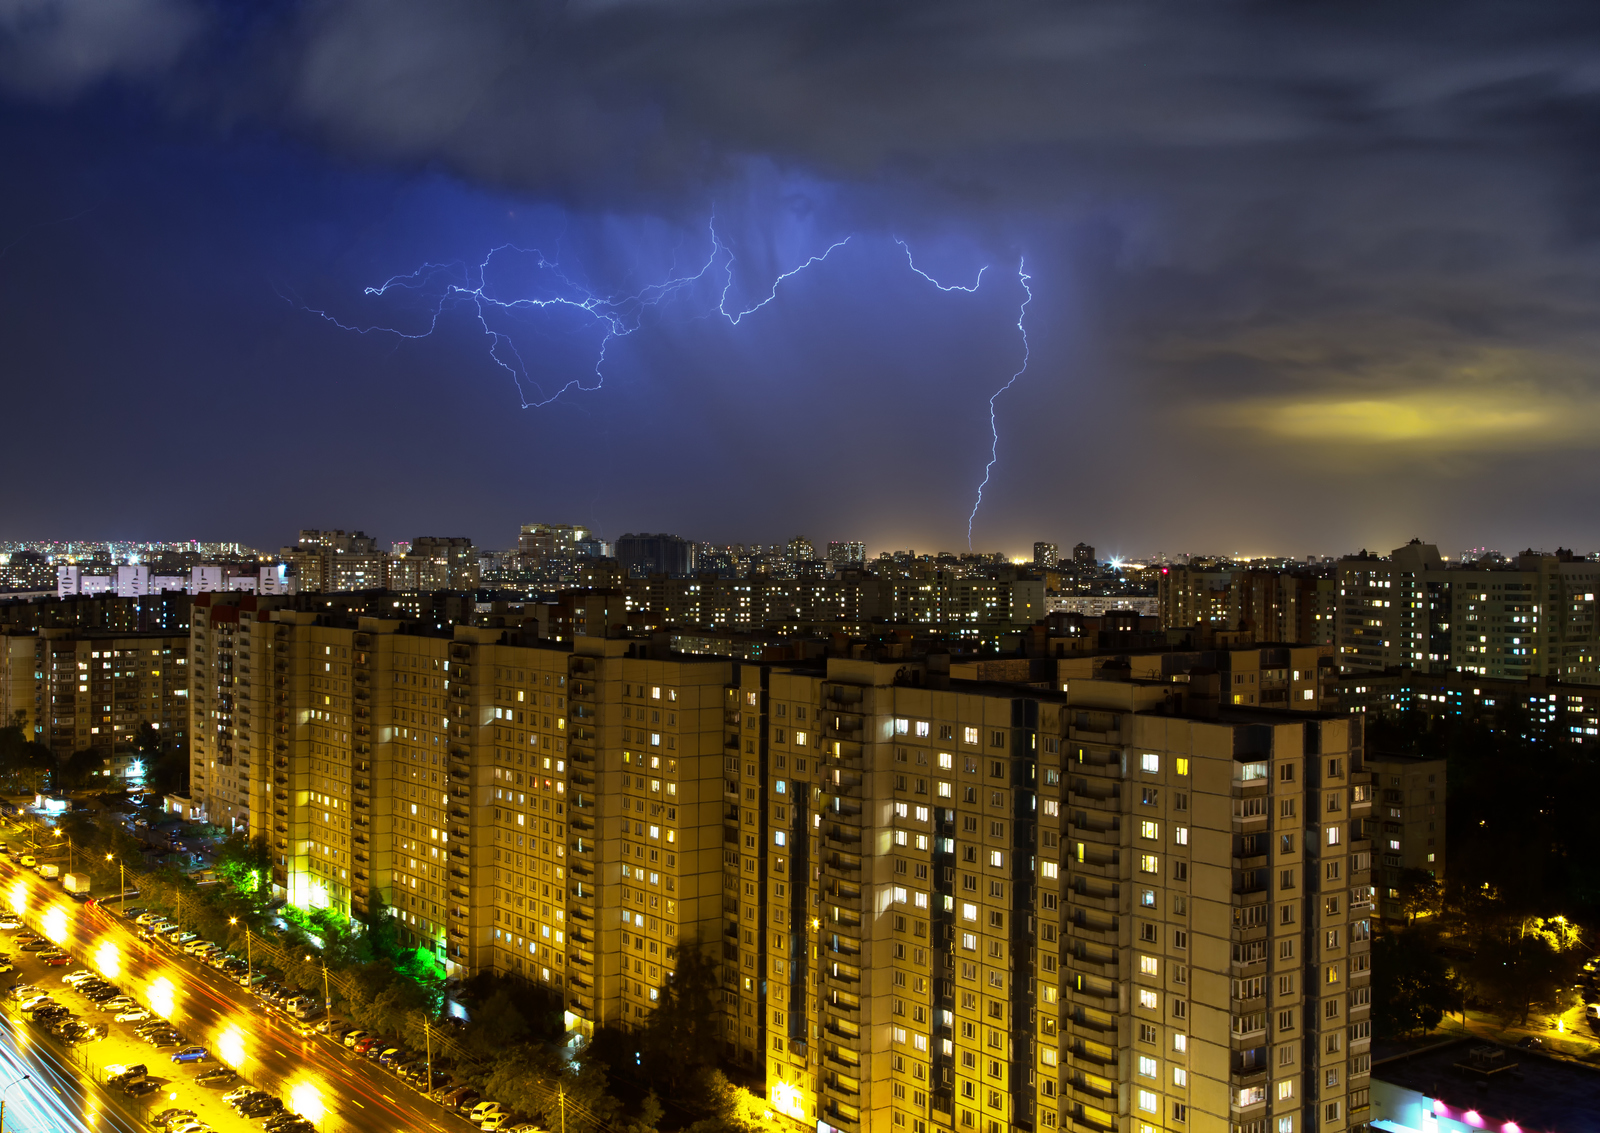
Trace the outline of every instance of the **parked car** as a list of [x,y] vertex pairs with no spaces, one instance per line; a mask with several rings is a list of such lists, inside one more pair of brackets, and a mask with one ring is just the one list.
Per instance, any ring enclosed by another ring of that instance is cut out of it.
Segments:
[[249,1085],[243,1085],[223,1095],[223,1100],[230,1105],[237,1105],[240,1101],[253,1096],[266,1096],[264,1091]]
[[148,1078],[137,1082],[131,1083],[123,1087],[123,1092],[131,1097],[141,1097],[146,1096],[161,1089],[161,1084]]
[[177,1108],[170,1108],[156,1114],[150,1118],[150,1125],[158,1127],[166,1127],[177,1123],[183,1119],[194,1119],[196,1115],[194,1111]]
[[117,1022],[142,1022],[152,1019],[152,1013],[147,1009],[138,1005],[118,1011],[114,1017]]
[[47,966],[56,967],[69,966],[72,962],[72,958],[67,954],[63,952],[46,952],[39,957]]
[[112,1064],[105,1068],[107,1072],[106,1084],[115,1087],[121,1087],[131,1082],[144,1079],[147,1073],[147,1066],[141,1063],[132,1065]]
[[489,1112],[480,1122],[480,1128],[486,1133],[496,1133],[509,1128],[513,1120],[513,1115],[508,1111],[502,1111]]
[[19,946],[19,950],[25,952],[39,952],[53,947],[52,942],[42,939],[36,938],[25,941]]
[[208,1061],[212,1057],[203,1046],[192,1045],[183,1047],[173,1053],[169,1058],[176,1063],[187,1063]]
[[193,1079],[200,1085],[211,1087],[217,1087],[230,1084],[237,1080],[238,1076],[236,1072],[229,1067],[219,1066],[205,1070]]
[[346,1032],[341,1039],[343,1045],[348,1048],[354,1048],[362,1039],[371,1037],[372,1032],[361,1029],[355,1029]]

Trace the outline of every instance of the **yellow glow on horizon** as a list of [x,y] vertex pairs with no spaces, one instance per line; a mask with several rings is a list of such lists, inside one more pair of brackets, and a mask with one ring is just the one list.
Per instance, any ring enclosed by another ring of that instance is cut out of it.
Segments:
[[1457,397],[1442,393],[1385,398],[1292,402],[1259,406],[1245,414],[1258,428],[1288,440],[1331,440],[1377,444],[1407,442],[1447,441],[1468,442],[1484,437],[1551,429],[1559,424],[1553,408],[1530,404],[1519,397],[1470,395]]

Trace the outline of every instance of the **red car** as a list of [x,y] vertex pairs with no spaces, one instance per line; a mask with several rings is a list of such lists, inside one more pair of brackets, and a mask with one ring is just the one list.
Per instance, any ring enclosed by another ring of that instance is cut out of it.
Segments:
[[44,963],[48,966],[57,967],[70,965],[73,962],[71,957],[63,953],[47,955],[42,957]]
[[377,1036],[373,1036],[359,1040],[353,1049],[356,1054],[361,1055],[365,1055],[372,1046],[378,1044],[387,1044],[389,1040],[385,1038]]

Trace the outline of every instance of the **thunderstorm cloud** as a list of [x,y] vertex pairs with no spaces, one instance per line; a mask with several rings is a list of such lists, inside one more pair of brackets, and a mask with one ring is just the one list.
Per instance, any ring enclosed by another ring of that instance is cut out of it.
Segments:
[[[1079,537],[1132,553],[1257,547],[1332,552],[1422,534],[1440,541],[1593,544],[1592,465],[1599,419],[1600,9],[1577,3],[860,3],[733,0],[552,3],[370,0],[275,5],[246,18],[226,6],[158,0],[114,6],[67,0],[0,0],[0,77],[19,116],[136,100],[212,144],[269,138],[350,168],[452,178],[492,198],[559,212],[567,239],[622,278],[690,260],[712,210],[746,241],[741,265],[770,274],[848,233],[868,249],[904,237],[953,274],[991,265],[990,287],[1025,253],[1037,288],[1034,368],[998,408],[1003,447],[982,530],[996,547]],[[780,538],[791,523],[848,523],[872,539],[954,544],[988,447],[984,400],[1016,367],[1015,288],[967,305],[887,286],[865,250],[814,286],[845,290],[839,311],[819,305],[808,328],[775,320],[711,359],[686,330],[666,331],[622,366],[679,384],[670,422],[597,396],[565,417],[623,465],[579,504],[624,525],[669,523],[709,538]],[[876,329],[969,318],[986,328],[968,358],[971,389],[944,384],[937,357],[896,360]],[[638,508],[604,511],[655,460],[691,468],[670,492],[646,485]],[[792,388],[727,392],[782,364],[793,358]],[[828,320],[847,358],[809,356],[816,325]],[[559,452],[567,431],[529,421],[538,452]],[[509,529],[526,496],[478,512]],[[882,300],[899,313],[858,327],[850,314]],[[753,466],[761,492],[712,487]],[[462,343],[453,366],[482,365],[481,347]],[[481,254],[459,239],[437,256]],[[375,257],[380,281],[405,265]],[[780,437],[795,472],[770,458]],[[800,288],[793,302],[827,302]]]

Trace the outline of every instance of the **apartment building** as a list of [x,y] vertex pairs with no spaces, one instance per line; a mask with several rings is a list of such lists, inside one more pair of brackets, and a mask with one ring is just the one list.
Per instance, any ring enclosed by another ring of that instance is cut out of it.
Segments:
[[1371,753],[1366,760],[1372,776],[1374,815],[1372,838],[1378,858],[1375,885],[1379,912],[1385,919],[1403,921],[1407,918],[1400,903],[1400,878],[1403,870],[1421,870],[1442,883],[1445,878],[1446,852],[1445,817],[1447,761],[1399,754]]
[[1453,670],[1483,677],[1518,679],[1540,676],[1574,684],[1599,685],[1600,626],[1596,622],[1595,595],[1600,586],[1600,563],[1563,551],[1552,555],[1526,551],[1511,564],[1445,564],[1434,546],[1414,541],[1385,558],[1365,552],[1338,562],[1339,612],[1338,639],[1342,672],[1375,673],[1402,666],[1433,674]]
[[[207,790],[244,792],[252,830],[270,839],[275,883],[295,904],[365,914],[387,907],[411,943],[432,948],[451,973],[511,973],[560,991],[572,1030],[644,1024],[683,947],[707,950],[720,964],[725,1057],[765,1077],[772,1106],[811,1130],[997,1133],[1013,1129],[1339,1131],[1358,1125],[1366,1064],[1371,810],[1357,719],[1229,704],[1155,668],[1073,676],[1065,688],[961,679],[941,657],[754,663],[670,653],[658,642],[612,636],[540,641],[533,622],[432,630],[413,622],[265,606],[244,595],[234,623],[214,604],[194,631],[210,674],[232,671],[231,702],[208,702]],[[242,711],[243,678],[269,689],[266,712]],[[236,763],[221,764],[225,722]]]
[[142,726],[146,724],[181,745],[189,733],[187,657],[188,634],[109,632],[92,629],[46,628],[0,633],[0,721],[21,723],[25,737],[43,743],[60,758],[84,749],[103,749],[108,757],[129,753]]
[[[767,891],[764,933],[729,917],[725,987],[737,990],[741,1006],[726,1022],[741,1053],[766,1025],[768,1095],[793,1118],[837,1130],[1175,1129],[1338,1130],[1361,1124],[1370,1035],[1368,786],[1360,764],[1359,722],[1225,708],[1212,717],[1186,717],[1171,704],[1171,681],[1075,681],[1064,695],[960,682],[902,664],[832,661],[823,675],[771,670],[766,691],[767,759],[739,756],[740,789],[767,798],[767,830],[746,815],[738,879],[755,874]],[[761,710],[754,669],[742,667],[741,712]],[[751,837],[767,843],[766,861],[749,852]],[[766,955],[767,1000],[760,1006],[761,962]]]
[[1157,576],[1159,607],[1163,627],[1174,629],[1199,627],[1217,630],[1247,630],[1255,641],[1318,644],[1334,642],[1337,608],[1335,579],[1312,572],[1245,568],[1194,567],[1171,565],[1162,567]]

